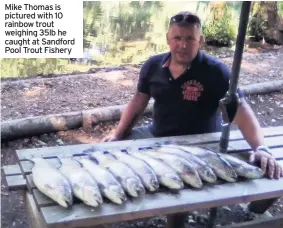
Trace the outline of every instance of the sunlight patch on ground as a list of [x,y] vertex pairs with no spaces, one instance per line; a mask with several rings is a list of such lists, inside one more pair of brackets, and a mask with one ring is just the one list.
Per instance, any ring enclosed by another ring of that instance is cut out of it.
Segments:
[[96,135],[96,137],[94,136],[90,136],[83,132],[79,132],[74,130],[68,130],[70,131],[60,132],[59,133],[60,137],[65,138],[63,139],[68,140],[79,144],[84,143],[99,143],[97,142],[101,141],[101,136]]
[[124,86],[129,86],[129,87],[134,85],[134,84],[133,80],[122,80],[118,83]]
[[134,81],[130,79],[126,79],[127,75],[126,76],[127,71],[114,71],[109,73],[109,72],[93,74],[90,76],[103,79],[108,81],[116,85],[121,85],[129,87],[132,87],[134,85]]
[[117,81],[125,78],[124,73],[124,71],[111,71],[113,72],[108,73],[110,72],[101,73],[93,74],[91,75],[97,78],[99,78],[110,81],[111,82],[117,82]]
[[34,87],[29,90],[25,92],[24,91],[24,96],[29,97],[38,97],[42,95],[46,88],[40,87]]

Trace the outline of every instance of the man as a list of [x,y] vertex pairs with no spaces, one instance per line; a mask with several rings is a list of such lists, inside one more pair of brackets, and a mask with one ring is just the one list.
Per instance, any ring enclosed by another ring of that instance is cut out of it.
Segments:
[[[121,119],[114,134],[106,137],[103,141],[111,141],[135,138],[142,138],[197,134],[220,131],[221,127],[220,123],[221,117],[218,108],[219,100],[223,98],[229,87],[230,72],[226,65],[218,60],[204,53],[199,50],[204,42],[204,38],[201,31],[201,23],[199,17],[189,12],[180,12],[171,18],[167,34],[167,42],[171,52],[154,56],[150,58],[146,61],[141,69],[136,93],[121,116]],[[283,174],[283,169],[272,156],[266,146],[264,146],[264,137],[259,124],[253,112],[249,106],[245,101],[242,93],[238,91],[241,103],[234,120],[238,126],[246,140],[254,151],[250,157],[250,162],[259,162],[263,171],[271,178],[280,178]],[[148,104],[151,97],[155,100],[154,107],[153,124],[146,127],[136,128],[132,129],[137,120],[141,115]]]

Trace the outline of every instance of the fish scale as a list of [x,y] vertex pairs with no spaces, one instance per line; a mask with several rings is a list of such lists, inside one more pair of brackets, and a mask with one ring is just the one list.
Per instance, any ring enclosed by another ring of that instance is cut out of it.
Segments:
[[166,187],[170,189],[178,190],[183,188],[184,187],[184,183],[174,169],[173,170],[170,166],[159,160],[151,157],[141,152],[130,150],[129,149],[128,153],[133,156],[141,159],[145,161],[154,171],[157,176],[159,183]]
[[162,153],[155,152],[150,150],[145,150],[147,151],[142,152],[157,159],[159,159],[163,161],[174,169],[183,181],[187,184],[196,188],[201,188],[203,185],[198,173],[191,163],[188,161],[182,158],[172,154]]
[[145,194],[145,189],[139,177],[135,174],[133,170],[124,163],[121,161],[117,160],[114,158],[108,156],[100,152],[95,152],[91,154],[90,153],[90,157],[96,159],[99,165],[103,167],[108,169],[116,178],[120,183],[128,194],[133,197],[137,197],[141,195]]
[[112,151],[109,153],[117,159],[124,162],[125,163],[139,176],[143,184],[148,191],[153,192],[157,191],[159,188],[159,184],[158,180],[154,171],[147,163],[142,160],[120,151]]
[[63,174],[58,171],[58,169],[50,165],[45,159],[41,158],[36,158],[34,157],[29,159],[34,165],[32,169],[33,181],[36,187],[44,194],[56,202],[63,207],[68,208],[73,204],[73,199],[72,188],[68,181]]
[[111,201],[117,204],[123,204],[126,200],[127,199],[124,191],[122,187],[115,177],[108,170],[101,167],[89,159],[87,158],[83,158],[79,160],[80,164],[82,164],[83,168],[85,168],[96,181],[97,182],[101,192],[103,196],[107,198]]
[[186,152],[193,154],[204,160],[212,169],[218,177],[228,182],[236,182],[237,178],[237,174],[229,163],[228,161],[227,161],[222,157],[218,154],[211,151],[210,150],[199,147],[193,146],[188,146],[172,145],[174,148],[174,146],[179,148],[185,151]]
[[64,174],[72,186],[73,190],[75,196],[80,199],[86,204],[90,206],[96,207],[102,204],[103,200],[97,183],[85,169],[83,169],[81,165],[77,162],[72,157],[68,157],[60,158],[61,166],[59,167],[59,171]]
[[206,165],[208,164],[198,157],[190,153],[188,153],[175,146],[169,146],[165,145],[167,146],[161,146],[152,148],[152,150],[157,152],[160,153],[164,153],[173,154],[181,157],[189,161],[194,166],[198,173],[201,179],[209,183],[214,183],[217,181],[217,177],[213,171],[208,165]]

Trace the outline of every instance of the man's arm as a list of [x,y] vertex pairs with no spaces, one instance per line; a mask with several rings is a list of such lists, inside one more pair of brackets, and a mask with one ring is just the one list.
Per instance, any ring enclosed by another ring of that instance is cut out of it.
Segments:
[[144,111],[147,106],[150,99],[150,96],[144,93],[138,92],[137,92],[132,99],[122,114],[119,123],[115,132],[114,135],[106,137],[103,141],[108,141],[119,140],[123,138],[128,134]]
[[241,99],[241,104],[238,109],[237,113],[235,117],[235,123],[237,124],[243,135],[253,150],[255,150],[259,146],[264,145],[264,136],[262,130],[258,121],[253,111],[249,105],[248,105],[244,99]]
[[257,150],[258,147],[264,145],[264,136],[262,130],[258,121],[254,113],[250,107],[243,98],[242,102],[238,109],[237,113],[235,117],[235,122],[238,126],[242,133],[244,137],[255,152],[250,156],[250,162],[259,161],[261,168],[264,172],[268,172],[268,176],[271,178],[278,178],[283,175],[283,168],[276,161],[272,156],[267,153],[263,151]]

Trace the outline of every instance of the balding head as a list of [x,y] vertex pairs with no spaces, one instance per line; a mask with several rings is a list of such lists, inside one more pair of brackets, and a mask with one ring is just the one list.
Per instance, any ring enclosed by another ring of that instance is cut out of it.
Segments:
[[188,11],[182,11],[178,13],[171,17],[169,25],[169,28],[173,25],[175,24],[181,27],[194,26],[198,27],[201,31],[201,22],[199,17],[195,14]]

